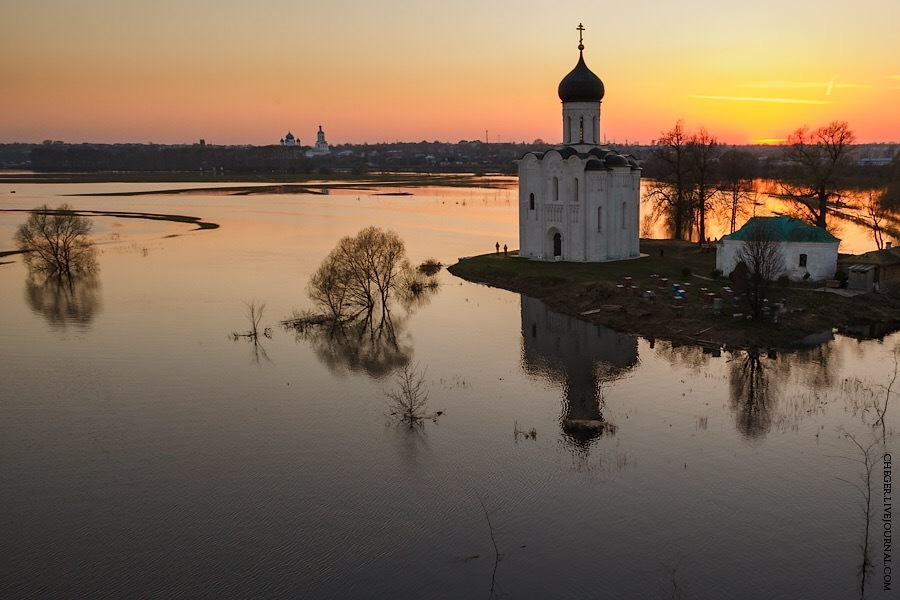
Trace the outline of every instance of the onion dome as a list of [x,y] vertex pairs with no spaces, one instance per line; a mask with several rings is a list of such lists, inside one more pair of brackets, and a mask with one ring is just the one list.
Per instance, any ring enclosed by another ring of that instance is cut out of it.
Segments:
[[579,59],[574,69],[563,78],[558,87],[558,94],[561,102],[600,102],[604,96],[605,90],[601,79],[586,66],[580,46]]
[[612,153],[605,158],[605,162],[608,167],[628,167],[630,166],[629,162],[627,158],[619,154]]

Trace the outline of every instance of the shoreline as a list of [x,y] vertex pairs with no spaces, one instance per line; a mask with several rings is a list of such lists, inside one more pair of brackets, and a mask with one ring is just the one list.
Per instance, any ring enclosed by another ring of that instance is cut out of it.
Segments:
[[[523,294],[544,301],[551,310],[627,334],[637,335],[650,340],[664,340],[676,345],[693,345],[713,348],[786,350],[819,344],[836,332],[864,339],[879,338],[900,328],[900,289],[854,295],[826,290],[823,285],[793,284],[787,287],[774,285],[769,296],[784,306],[776,322],[771,318],[759,321],[748,319],[746,304],[725,302],[722,310],[717,311],[702,298],[709,292],[727,298],[728,278],[709,276],[715,265],[715,253],[702,253],[695,243],[641,239],[641,258],[605,263],[580,263],[535,261],[512,255],[487,254],[460,261],[447,268],[452,274],[466,280]],[[665,280],[679,283],[689,291],[677,305],[668,286],[660,287]],[[621,283],[627,276],[635,287],[627,289]],[[652,301],[644,296],[647,291],[654,292]]]

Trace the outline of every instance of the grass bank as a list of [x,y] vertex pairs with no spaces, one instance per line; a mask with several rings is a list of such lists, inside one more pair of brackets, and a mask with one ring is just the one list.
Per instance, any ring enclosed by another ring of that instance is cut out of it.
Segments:
[[[697,344],[734,348],[788,348],[835,329],[851,333],[866,325],[878,333],[900,326],[900,291],[888,290],[881,294],[865,294],[849,297],[825,291],[823,287],[800,284],[773,287],[770,296],[771,303],[784,302],[786,309],[778,314],[777,323],[772,319],[756,321],[747,318],[748,308],[745,303],[734,304],[727,291],[731,282],[726,278],[713,278],[715,252],[701,252],[696,244],[665,240],[641,240],[642,258],[605,263],[578,263],[535,261],[517,257],[492,254],[470,258],[450,267],[450,272],[462,278],[542,299],[551,309],[626,333],[638,334],[649,339],[663,339],[679,344]],[[683,300],[677,305],[670,290],[671,283],[678,283],[688,290]],[[724,300],[724,309],[717,311],[703,299],[709,292]],[[628,277],[635,289],[626,288],[622,282]],[[653,291],[653,301],[644,297],[644,291]],[[660,287],[664,279],[669,286]]]

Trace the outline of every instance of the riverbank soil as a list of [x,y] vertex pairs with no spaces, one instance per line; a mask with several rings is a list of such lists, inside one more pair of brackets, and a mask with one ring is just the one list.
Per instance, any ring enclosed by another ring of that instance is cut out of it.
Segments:
[[[660,339],[679,344],[694,344],[732,348],[788,348],[836,329],[851,334],[882,335],[900,327],[900,289],[882,290],[881,294],[867,293],[850,296],[825,288],[823,284],[773,284],[769,294],[770,314],[759,320],[750,319],[748,303],[734,298],[730,281],[724,277],[714,277],[715,251],[693,243],[668,240],[641,240],[641,258],[603,263],[579,263],[528,260],[515,255],[489,254],[462,260],[447,270],[464,279],[520,293],[543,300],[551,309],[626,333],[636,334],[651,340]],[[676,283],[685,293],[679,301],[673,287]]]

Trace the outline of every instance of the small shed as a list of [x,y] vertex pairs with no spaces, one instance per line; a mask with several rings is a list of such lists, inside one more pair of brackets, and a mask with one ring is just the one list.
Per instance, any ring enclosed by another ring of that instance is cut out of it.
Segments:
[[874,287],[876,271],[876,266],[871,264],[854,264],[847,268],[848,279],[847,284],[848,289],[864,290],[871,291]]
[[718,243],[716,261],[716,268],[726,275],[732,272],[740,259],[745,244],[754,242],[754,231],[763,230],[771,233],[773,240],[779,245],[784,262],[781,273],[796,281],[807,279],[814,281],[820,281],[832,278],[836,271],[840,240],[824,229],[810,225],[798,219],[786,216],[753,217],[739,230],[732,234],[724,236]]
[[848,288],[861,290],[872,291],[877,288],[883,289],[889,286],[900,284],[900,248],[892,247],[857,255],[848,256],[841,259],[840,266],[848,275]]

